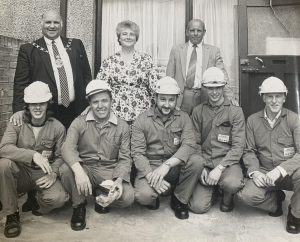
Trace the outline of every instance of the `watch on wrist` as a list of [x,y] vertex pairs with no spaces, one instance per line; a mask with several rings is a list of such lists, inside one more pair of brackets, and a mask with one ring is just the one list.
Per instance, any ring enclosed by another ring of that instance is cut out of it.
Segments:
[[167,160],[163,163],[166,165],[170,167],[171,169],[171,162],[168,160]]
[[226,167],[220,164],[217,166],[219,170],[220,169],[222,171],[223,171],[227,168]]

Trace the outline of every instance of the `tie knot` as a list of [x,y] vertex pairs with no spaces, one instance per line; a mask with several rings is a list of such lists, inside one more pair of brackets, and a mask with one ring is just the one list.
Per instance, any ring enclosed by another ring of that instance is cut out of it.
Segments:
[[52,45],[55,45],[56,44],[54,40],[52,40]]
[[199,46],[197,44],[193,44],[193,48],[197,48]]

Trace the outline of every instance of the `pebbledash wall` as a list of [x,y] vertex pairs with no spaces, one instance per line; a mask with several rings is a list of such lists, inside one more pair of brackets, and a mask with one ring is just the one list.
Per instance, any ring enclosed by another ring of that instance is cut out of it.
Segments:
[[[0,0],[0,140],[1,140],[7,121],[12,113],[12,107],[13,83],[17,59],[18,51],[21,44],[26,42],[30,42],[41,37],[42,36],[40,22],[42,13],[52,9],[59,11],[60,9],[60,0],[33,0],[29,1],[23,0]],[[93,67],[94,39],[94,24],[95,4],[95,0],[74,0],[68,1],[67,12],[67,23],[65,23],[67,32],[67,37],[72,38],[78,38],[82,40],[87,52],[91,68]]]

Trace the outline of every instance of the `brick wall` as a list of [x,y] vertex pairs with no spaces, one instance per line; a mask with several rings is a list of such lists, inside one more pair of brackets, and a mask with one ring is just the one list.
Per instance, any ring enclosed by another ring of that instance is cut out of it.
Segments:
[[24,41],[4,36],[0,35],[0,140],[6,127],[7,120],[8,120],[12,113],[12,103],[13,87],[13,83],[17,59],[18,52],[20,45],[24,43]]

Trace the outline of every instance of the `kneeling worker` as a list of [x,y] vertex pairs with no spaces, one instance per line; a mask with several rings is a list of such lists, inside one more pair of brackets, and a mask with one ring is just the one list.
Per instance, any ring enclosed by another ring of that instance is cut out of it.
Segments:
[[164,77],[158,81],[156,95],[156,105],[147,111],[139,115],[132,128],[132,133],[131,144],[132,154],[137,170],[137,177],[135,181],[135,197],[137,202],[148,207],[150,209],[159,209],[159,200],[158,195],[166,193],[170,189],[171,185],[176,186],[174,191],[171,196],[171,207],[174,211],[177,218],[186,220],[189,216],[188,209],[188,203],[194,187],[198,180],[202,167],[198,161],[190,159],[191,154],[195,153],[195,139],[194,132],[191,121],[187,113],[175,109],[177,100],[180,90],[175,79],[168,77]]
[[285,199],[285,193],[281,190],[291,190],[295,193],[293,193],[288,211],[286,230],[290,233],[300,233],[300,122],[299,115],[283,107],[288,90],[282,81],[275,77],[269,77],[263,81],[259,91],[265,105],[264,109],[250,116],[247,121],[246,134],[246,149],[243,156],[243,160],[247,169],[247,173],[249,178],[239,195],[244,202],[250,206],[259,208],[268,212],[270,216],[277,217],[283,215],[282,204]]
[[192,120],[196,133],[196,138],[199,149],[197,154],[199,157],[199,162],[203,163],[204,168],[201,175],[200,180],[196,186],[189,204],[192,211],[196,213],[204,213],[208,211],[212,205],[214,198],[213,193],[214,189],[220,189],[222,193],[222,199],[220,209],[223,212],[230,212],[234,207],[233,198],[234,194],[240,190],[243,186],[243,176],[241,167],[239,163],[245,146],[245,121],[243,112],[241,107],[235,106],[224,96],[224,87],[226,83],[223,72],[218,67],[210,67],[204,73],[202,86],[206,89],[208,96],[208,101],[195,107],[192,114]]
[[[91,195],[93,191],[99,193],[99,184],[105,181],[114,181],[109,192],[110,193],[117,191],[119,194],[118,198],[108,205],[111,207],[126,207],[132,204],[134,200],[134,191],[130,183],[130,173],[132,162],[130,155],[130,129],[126,122],[115,116],[111,110],[112,98],[111,93],[111,89],[108,84],[101,80],[93,80],[86,86],[86,96],[89,102],[90,109],[86,115],[81,115],[74,120],[68,130],[66,140],[62,148],[62,155],[66,162],[60,169],[61,178],[64,186],[71,196],[73,204],[73,214],[71,220],[71,228],[74,230],[81,230],[85,228],[86,224],[85,216],[86,214],[86,196]],[[109,212],[109,208],[95,203],[95,211],[99,213],[105,213]]]
[[21,226],[18,205],[18,193],[22,193],[34,190],[37,190],[37,198],[34,199],[36,204],[32,209],[33,215],[40,215],[62,206],[69,200],[69,196],[64,189],[58,178],[58,172],[59,168],[63,163],[60,150],[65,138],[65,128],[59,121],[52,117],[48,109],[48,104],[52,97],[50,90],[47,84],[38,81],[31,84],[24,89],[24,100],[25,104],[24,121],[21,126],[15,126],[9,122],[0,145],[0,199],[3,204],[3,208],[7,215],[4,232],[5,236],[10,238],[18,236],[21,232]]

